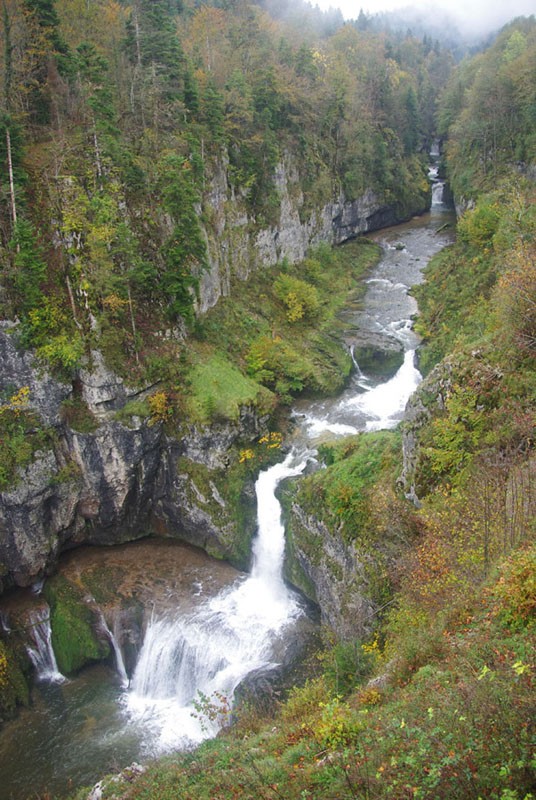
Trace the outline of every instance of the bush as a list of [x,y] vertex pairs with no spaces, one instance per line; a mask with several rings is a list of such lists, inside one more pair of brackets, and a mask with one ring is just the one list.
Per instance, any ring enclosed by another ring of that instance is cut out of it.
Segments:
[[284,274],[280,274],[275,281],[273,287],[276,297],[282,301],[287,307],[286,317],[288,322],[293,323],[301,320],[304,318],[312,318],[318,312],[320,305],[319,295],[316,288],[310,284],[300,279]]

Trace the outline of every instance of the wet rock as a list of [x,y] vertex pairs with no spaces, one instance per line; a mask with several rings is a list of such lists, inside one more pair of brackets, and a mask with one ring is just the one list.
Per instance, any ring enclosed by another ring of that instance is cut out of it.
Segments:
[[353,331],[345,337],[348,346],[352,348],[355,361],[366,374],[380,375],[385,377],[394,375],[404,362],[404,347],[401,341],[392,336],[362,329],[361,331]]

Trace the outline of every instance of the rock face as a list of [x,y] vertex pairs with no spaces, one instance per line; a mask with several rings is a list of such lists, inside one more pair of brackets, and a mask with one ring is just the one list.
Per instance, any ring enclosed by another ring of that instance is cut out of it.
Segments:
[[0,393],[8,397],[23,386],[27,386],[29,390],[29,407],[37,412],[46,425],[57,425],[60,421],[59,413],[61,402],[69,396],[72,390],[71,386],[52,379],[48,373],[41,370],[32,355],[17,346],[16,325],[7,321],[0,321]]
[[287,578],[320,606],[323,623],[335,632],[340,639],[349,640],[364,636],[371,630],[374,619],[375,605],[371,597],[368,563],[370,557],[360,554],[355,544],[347,544],[323,523],[294,503],[292,507],[290,524],[291,532],[290,551],[286,566]]
[[247,510],[253,507],[253,485],[246,483],[239,497],[228,497],[229,454],[237,441],[250,441],[266,432],[267,418],[259,419],[251,410],[244,410],[239,422],[203,430],[189,429],[179,441],[164,436],[160,425],[153,425],[134,417],[129,427],[116,420],[113,409],[123,406],[129,393],[121,381],[106,370],[100,359],[94,359],[95,370],[86,369],[81,376],[84,385],[92,388],[87,394],[91,409],[99,414],[101,424],[90,433],[77,432],[62,422],[61,403],[71,395],[72,387],[55,382],[30,355],[17,350],[15,333],[0,333],[0,387],[9,394],[23,386],[30,386],[30,406],[54,432],[52,448],[35,453],[32,463],[20,470],[18,483],[0,494],[0,590],[13,584],[25,587],[52,570],[61,551],[82,543],[107,545],[133,540],[153,532],[168,536],[175,536],[242,565],[247,563],[250,539],[254,532],[254,511],[248,517]]
[[225,163],[219,164],[214,173],[205,199],[211,209],[212,230],[207,232],[210,269],[201,276],[199,309],[202,313],[215,305],[220,297],[229,294],[232,276],[245,280],[252,270],[271,267],[284,259],[291,263],[303,260],[310,247],[321,243],[338,244],[364,233],[395,224],[425,211],[430,206],[430,198],[416,192],[414,206],[402,214],[395,205],[385,203],[372,189],[367,189],[360,198],[349,200],[342,194],[335,200],[327,200],[322,207],[306,210],[304,197],[301,187],[302,179],[291,156],[287,154],[277,167],[275,173],[275,183],[280,202],[277,224],[262,228],[248,214],[230,186]]
[[368,373],[378,374],[386,376],[394,375],[401,366],[404,360],[404,347],[401,341],[392,336],[376,332],[364,330],[357,330],[346,334],[345,339],[348,346],[352,349],[355,360],[361,369]]
[[[27,585],[52,569],[60,551],[81,543],[113,544],[153,532],[177,536],[244,567],[255,524],[253,486],[242,480],[239,490],[229,467],[229,451],[240,442],[249,442],[266,431],[266,421],[245,410],[238,424],[217,426],[206,430],[182,431],[178,440],[165,438],[160,427],[135,418],[129,428],[113,417],[131,396],[144,393],[131,391],[118,376],[108,370],[99,352],[95,351],[77,377],[77,395],[99,421],[98,429],[88,433],[77,432],[62,421],[61,406],[73,394],[73,387],[54,380],[30,354],[17,348],[15,325],[0,322],[0,391],[8,395],[27,385],[30,396],[30,407],[39,415],[44,426],[54,431],[54,445],[48,450],[36,453],[31,464],[20,471],[18,484],[0,495],[0,590],[12,584]],[[236,197],[223,162],[215,167],[204,198],[210,209],[210,227],[206,230],[210,267],[201,277],[198,313],[203,313],[230,292],[231,278],[246,280],[252,270],[269,267],[285,258],[292,262],[303,259],[311,245],[323,242],[338,243],[364,232],[401,221],[394,206],[387,206],[370,190],[351,202],[343,196],[307,211],[300,184],[301,178],[289,155],[276,168],[275,180],[280,202],[278,224],[263,228],[245,212],[244,198]],[[416,191],[415,204],[404,217],[424,211],[429,202]],[[319,571],[313,579],[323,581]]]
[[445,408],[445,402],[452,385],[452,379],[453,365],[449,359],[445,359],[433,369],[417,388],[411,397],[406,407],[402,426],[403,456],[403,470],[399,481],[408,499],[418,506],[421,489],[419,482],[420,450],[419,435],[422,429],[429,423],[431,419]]

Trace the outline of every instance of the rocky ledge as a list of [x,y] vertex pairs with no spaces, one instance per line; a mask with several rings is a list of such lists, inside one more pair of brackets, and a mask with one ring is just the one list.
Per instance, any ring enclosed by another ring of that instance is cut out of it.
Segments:
[[211,554],[243,566],[247,564],[250,540],[255,528],[253,485],[246,480],[241,493],[228,487],[238,443],[249,442],[267,432],[267,418],[259,418],[253,409],[243,409],[239,420],[202,429],[187,428],[177,440],[164,434],[161,426],[133,416],[127,425],[116,418],[116,412],[133,393],[95,357],[80,374],[76,390],[96,419],[93,431],[81,432],[66,424],[61,406],[73,396],[73,386],[55,381],[29,353],[17,348],[16,328],[5,326],[0,331],[0,391],[5,398],[24,386],[29,388],[28,407],[48,432],[47,445],[33,454],[32,462],[19,468],[16,482],[0,493],[0,592],[12,585],[28,586],[53,570],[60,552],[83,543],[105,545],[134,540],[152,533],[179,538],[206,549]]

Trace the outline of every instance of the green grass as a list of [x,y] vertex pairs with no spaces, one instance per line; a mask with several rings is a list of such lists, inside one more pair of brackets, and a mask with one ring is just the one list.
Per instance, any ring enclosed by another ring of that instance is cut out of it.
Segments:
[[[334,798],[345,800],[356,798],[408,800],[464,800],[481,797],[491,800],[529,800],[534,766],[531,750],[532,689],[534,649],[534,622],[526,612],[528,602],[525,589],[521,613],[519,607],[520,579],[535,556],[534,549],[519,551],[510,557],[456,617],[451,610],[449,627],[441,630],[441,649],[399,682],[393,680],[381,689],[367,687],[359,676],[350,693],[341,699],[326,676],[311,680],[302,688],[295,688],[274,718],[264,721],[250,712],[239,715],[235,726],[193,752],[169,757],[151,764],[145,774],[131,783],[110,783],[104,791],[105,800],[250,800],[254,797],[292,800]],[[378,671],[386,669],[385,658],[374,644],[365,647],[377,661]],[[529,603],[535,602],[533,582]],[[425,627],[424,633],[437,634]]]
[[[341,342],[340,335],[343,328],[337,317],[352,293],[353,300],[365,291],[359,280],[377,260],[379,251],[376,245],[366,240],[357,240],[339,248],[320,247],[301,263],[293,265],[283,263],[268,271],[260,271],[250,276],[247,282],[236,283],[229,298],[224,298],[197,323],[196,338],[229,357],[240,371],[271,390],[284,402],[301,393],[334,393],[341,389],[351,370],[351,361]],[[312,296],[315,301],[312,305],[309,301]]]
[[275,399],[268,390],[243,374],[222,353],[215,353],[199,361],[193,367],[189,375],[189,391],[185,406],[190,419],[204,423],[218,418],[237,421],[242,407],[256,407],[262,414],[272,410]]
[[372,507],[377,501],[376,486],[381,476],[392,478],[400,464],[400,435],[396,432],[382,431],[377,433],[360,434],[331,445],[320,447],[320,454],[327,465],[326,469],[317,472],[301,481],[297,497],[299,505],[325,522],[348,542],[357,538],[361,543],[371,536],[374,526]]

